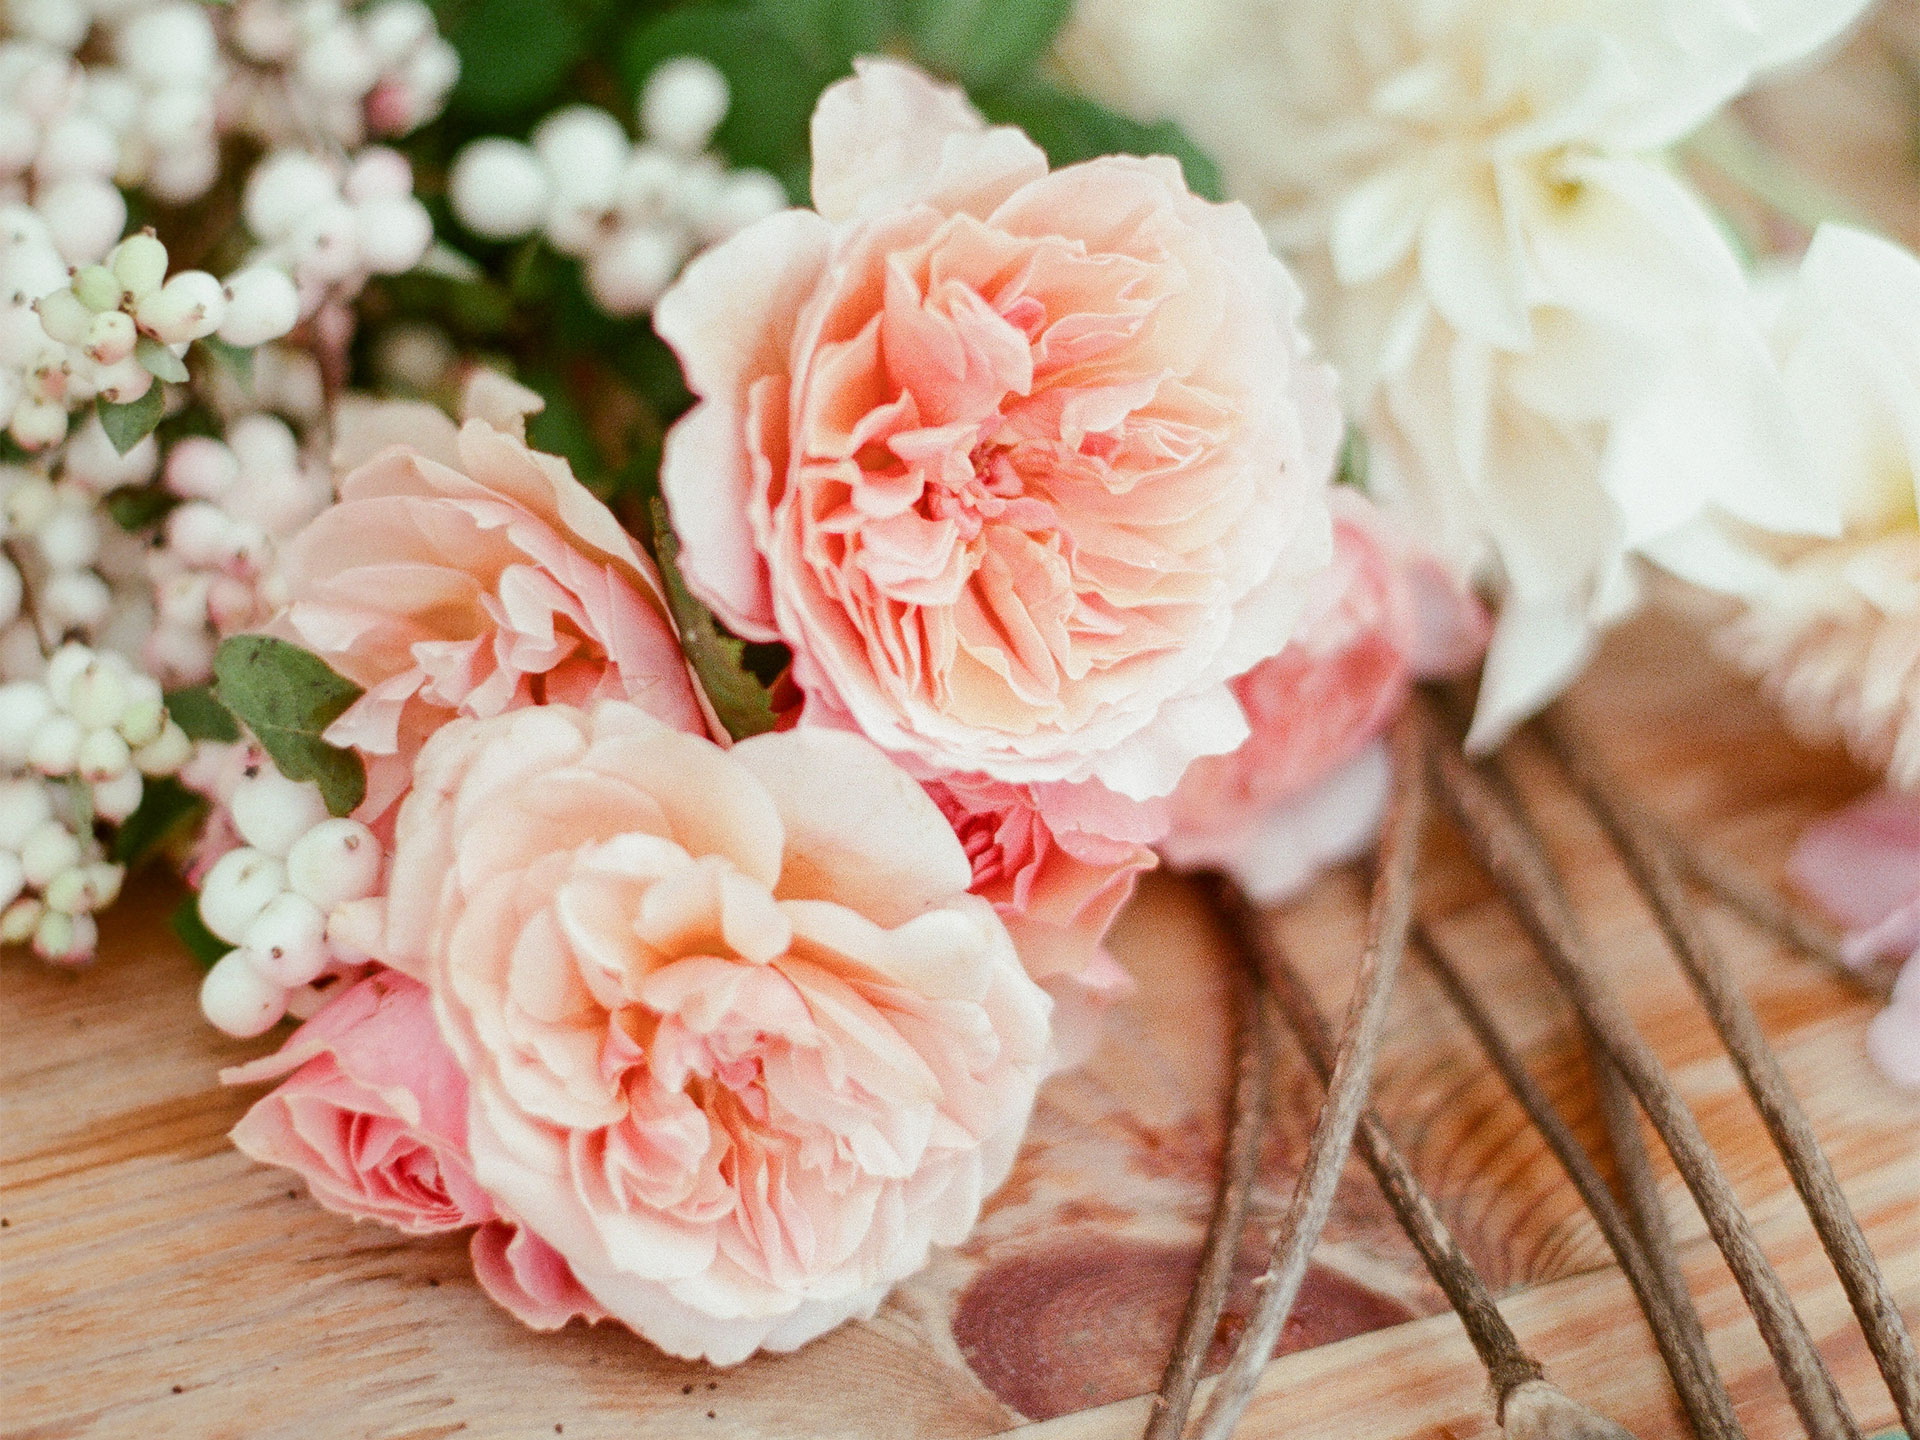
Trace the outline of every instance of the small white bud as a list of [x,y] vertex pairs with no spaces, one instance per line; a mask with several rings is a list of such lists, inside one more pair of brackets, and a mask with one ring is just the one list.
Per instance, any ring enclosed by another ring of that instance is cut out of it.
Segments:
[[354,235],[360,263],[373,274],[402,274],[417,265],[432,242],[432,221],[424,206],[410,196],[400,197],[378,197],[360,202],[354,206]]
[[727,80],[715,65],[703,58],[689,55],[672,58],[658,66],[648,78],[642,95],[639,118],[646,136],[672,149],[689,154],[704,150],[729,108],[730,94]]
[[208,437],[194,436],[181,439],[169,450],[165,472],[165,481],[168,489],[185,498],[218,501],[226,494],[240,474],[240,464],[227,445]]
[[107,263],[127,294],[137,300],[160,288],[165,279],[169,262],[168,252],[164,244],[151,233],[140,233],[123,240],[110,255]]
[[219,339],[231,345],[248,349],[278,338],[290,332],[299,319],[300,303],[297,287],[285,272],[271,265],[252,265],[228,277],[225,283],[226,315],[218,331]]
[[175,344],[199,339],[216,331],[225,317],[225,297],[219,281],[205,271],[186,271],[172,277],[158,290],[141,299],[135,306],[135,317],[142,328],[164,344]]
[[133,319],[123,311],[113,310],[95,316],[89,328],[85,342],[85,352],[90,359],[103,366],[117,365],[133,353],[138,334]]
[[124,868],[105,862],[72,867],[60,873],[45,887],[44,898],[51,909],[76,916],[105,909],[118,896],[124,876]]
[[22,777],[0,782],[0,849],[17,852],[33,832],[52,817],[52,803],[46,786],[38,780]]
[[383,146],[372,146],[363,150],[357,155],[342,184],[341,193],[348,202],[356,206],[378,199],[404,199],[413,194],[413,178],[411,164],[399,151]]
[[83,728],[69,715],[57,713],[49,716],[40,724],[28,747],[26,759],[31,767],[48,776],[61,776],[73,773],[78,760],[79,749],[84,736]]
[[328,913],[341,904],[373,895],[378,888],[382,860],[381,848],[372,831],[358,821],[345,817],[327,819],[304,833],[288,852],[286,863],[289,886]]
[[98,655],[86,646],[73,641],[60,647],[49,660],[43,678],[43,683],[58,705],[64,708],[69,704],[74,683],[84,674],[98,663]]
[[117,731],[109,728],[99,728],[87,733],[79,748],[76,760],[76,773],[90,785],[109,780],[129,770],[132,766],[131,749]]
[[784,188],[772,174],[756,169],[743,169],[728,173],[713,201],[699,218],[699,227],[702,238],[716,244],[760,220],[786,209],[789,202]]
[[202,6],[179,0],[144,10],[129,21],[119,35],[116,50],[121,62],[151,85],[203,85],[212,79],[217,69],[218,46],[213,27]]
[[96,366],[91,378],[94,389],[100,396],[114,404],[129,403],[144,396],[155,382],[154,377],[137,359],[130,356],[110,366]]
[[[41,727],[53,714],[56,707],[52,696],[43,684],[29,681],[20,681],[0,686],[0,761],[11,767],[22,766]],[[40,788],[35,784],[32,788],[37,794]],[[0,844],[10,843],[0,837]]]
[[34,305],[46,334],[60,345],[79,346],[85,342],[96,312],[87,306],[71,287],[63,287],[40,298]]
[[91,508],[70,504],[56,510],[39,526],[35,537],[43,559],[51,569],[58,571],[78,569],[92,564],[99,554],[100,533],[97,515]]
[[237,945],[246,929],[272,899],[285,891],[285,868],[279,859],[243,846],[221,857],[207,874],[200,893],[198,907],[203,922],[217,937]]
[[269,764],[263,764],[236,784],[229,804],[236,827],[247,843],[266,853],[284,858],[303,835],[330,817],[317,785],[289,780]]
[[27,401],[17,405],[8,428],[10,437],[26,451],[40,451],[57,444],[66,437],[68,414],[64,406],[48,401]]
[[93,264],[106,253],[124,230],[127,216],[125,198],[110,181],[93,177],[75,176],[56,183],[36,197],[36,206],[45,218],[59,255],[70,265]]
[[330,959],[325,941],[325,916],[311,900],[289,891],[271,900],[246,930],[242,946],[268,978],[287,989],[308,983],[321,973]]
[[243,201],[243,215],[249,229],[262,240],[275,241],[287,237],[296,223],[309,212],[339,199],[338,183],[334,172],[318,158],[300,151],[282,150],[270,155],[255,168],[248,180]]
[[457,157],[448,182],[449,199],[456,216],[471,232],[491,240],[516,239],[538,228],[549,204],[552,188],[545,166],[529,147],[512,140],[489,137],[467,144]]
[[631,147],[629,139],[618,121],[605,111],[586,105],[571,105],[553,113],[540,123],[531,136],[531,143],[561,199],[577,203],[609,204]]
[[125,298],[124,290],[114,273],[102,263],[81,267],[73,276],[71,288],[76,297],[92,312],[96,314],[118,309]]
[[141,774],[152,777],[174,774],[191,758],[193,749],[192,742],[178,724],[168,719],[157,738],[135,750],[133,759]]
[[288,248],[297,256],[298,281],[303,285],[328,285],[345,279],[354,273],[359,263],[354,210],[343,201],[331,201],[304,214],[293,225],[287,239]]
[[36,179],[44,185],[75,177],[111,180],[120,162],[120,145],[111,129],[95,117],[84,113],[69,113],[53,123],[43,137],[34,165]]
[[26,943],[33,935],[46,912],[45,903],[36,896],[22,896],[0,913],[0,943],[15,945]]
[[0,849],[0,913],[11,906],[24,891],[26,882],[22,865],[18,854],[9,849]]
[[265,1033],[285,1015],[286,992],[264,975],[253,958],[241,950],[235,950],[220,959],[206,974],[200,992],[201,1010],[210,1023],[235,1038],[251,1038]]
[[592,254],[587,265],[588,288],[597,302],[613,315],[633,315],[649,310],[671,284],[686,256],[685,246],[678,236],[662,229],[635,228],[619,231]]
[[49,962],[65,964],[81,964],[91,959],[97,947],[98,939],[97,924],[90,915],[72,915],[49,908],[42,916],[33,936],[33,948],[36,954]]
[[144,792],[144,780],[137,768],[130,766],[113,776],[92,785],[92,803],[95,813],[101,818],[111,823],[121,823],[137,810]]
[[126,704],[127,688],[119,667],[110,663],[105,656],[94,655],[86,666],[68,680],[65,686],[65,709],[86,729],[93,730],[116,725]]
[[63,629],[94,632],[107,620],[113,607],[110,588],[100,576],[89,570],[75,570],[54,575],[41,592],[41,607],[46,617]]
[[138,698],[129,700],[122,710],[115,727],[131,747],[142,748],[152,743],[162,734],[168,717],[163,701],[156,699]]
[[383,0],[362,13],[365,38],[370,48],[384,65],[390,65],[401,59],[412,49],[431,39],[437,33],[433,13],[419,0]]
[[81,864],[85,858],[80,839],[58,819],[49,819],[42,822],[28,835],[19,852],[23,874],[27,882],[37,888],[43,888],[62,872]]

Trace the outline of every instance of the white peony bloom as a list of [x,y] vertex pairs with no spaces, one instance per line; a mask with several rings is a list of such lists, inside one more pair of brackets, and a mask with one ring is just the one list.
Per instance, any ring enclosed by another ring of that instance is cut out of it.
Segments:
[[[1504,597],[1472,740],[1490,746],[1578,674],[1600,629],[1630,609],[1638,594],[1631,560],[1721,514],[1782,531],[1822,531],[1832,518],[1794,482],[1801,465],[1774,367],[1749,309],[1741,265],[1701,200],[1668,169],[1662,153],[1763,73],[1827,43],[1863,9],[1865,0],[1553,0],[1206,0],[1173,8],[1131,0],[1084,0],[1062,51],[1075,78],[1140,115],[1172,114],[1221,160],[1230,189],[1262,215],[1309,290],[1311,321],[1345,379],[1347,408],[1372,442],[1371,487]],[[1664,453],[1677,428],[1703,462],[1679,468]]]
[[[1894,784],[1920,791],[1920,259],[1890,242],[1839,225],[1820,230],[1797,273],[1775,300],[1770,335],[1784,380],[1790,417],[1804,436],[1799,484],[1812,502],[1829,508],[1837,522],[1831,539],[1799,540],[1746,527],[1702,526],[1678,533],[1657,555],[1681,576],[1738,595],[1744,610],[1723,635],[1733,656],[1765,679],[1798,726],[1815,737],[1844,737],[1867,763],[1886,767]],[[1696,451],[1679,449],[1678,463],[1692,464]]]

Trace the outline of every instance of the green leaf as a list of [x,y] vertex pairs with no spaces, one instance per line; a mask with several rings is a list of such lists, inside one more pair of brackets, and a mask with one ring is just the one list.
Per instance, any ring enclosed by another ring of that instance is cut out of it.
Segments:
[[213,934],[205,925],[198,912],[196,895],[190,894],[172,913],[169,919],[170,927],[189,952],[205,969],[209,969],[235,947]]
[[545,408],[527,420],[527,441],[534,449],[562,456],[577,476],[590,485],[603,467],[584,414],[568,392],[559,375],[551,370],[539,370],[522,377],[523,382],[546,400]]
[[809,62],[823,71],[840,72],[847,70],[853,57],[882,50],[904,24],[905,0],[755,0],[754,7]]
[[772,21],[750,5],[706,3],[680,7],[636,26],[626,37],[620,57],[620,72],[629,94],[637,98],[654,69],[667,59],[693,54],[711,61],[728,80],[732,103],[715,136],[715,144],[735,165],[763,167],[785,178],[793,164],[807,160],[810,117],[818,95],[833,75],[811,65]]
[[976,89],[1004,84],[1030,72],[1072,10],[1073,0],[905,0],[907,27],[917,58]]
[[103,504],[111,517],[125,532],[136,533],[159,523],[181,501],[162,485],[157,483],[139,487],[117,489],[107,495]]
[[206,336],[199,343],[205,352],[213,356],[233,377],[244,392],[251,395],[254,370],[254,354],[252,350],[233,345],[214,336]]
[[530,5],[526,0],[479,0],[459,14],[446,33],[461,59],[461,73],[450,100],[452,109],[485,120],[529,114],[556,99],[570,72],[587,53],[587,33],[571,7],[552,0]]
[[1148,125],[1110,110],[1085,97],[1039,81],[1030,81],[974,97],[981,111],[993,122],[1019,126],[1047,152],[1050,162],[1056,167],[1112,154],[1165,155],[1179,160],[1190,190],[1215,202],[1224,198],[1224,188],[1217,165],[1174,123],[1165,120]]
[[292,780],[316,782],[333,816],[349,815],[365,796],[365,767],[356,752],[326,743],[321,735],[364,691],[335,673],[321,659],[288,642],[264,635],[241,635],[223,641],[214,659],[215,696],[236,718],[246,724],[282,773]]
[[1370,449],[1366,434],[1357,426],[1349,424],[1345,433],[1335,475],[1335,483],[1354,487],[1364,492],[1367,488],[1371,465]]
[[712,613],[688,588],[676,564],[679,547],[664,501],[656,496],[651,505],[654,551],[665,585],[670,609],[680,632],[682,647],[716,714],[735,741],[774,729],[779,720],[769,687],[760,681],[749,666],[746,643],[722,631]]
[[222,704],[209,685],[198,685],[174,690],[165,695],[165,705],[170,716],[192,740],[232,743],[240,739],[239,726],[231,712]]
[[109,403],[103,396],[96,401],[96,408],[105,432],[119,454],[124,455],[155,429],[164,415],[165,403],[162,385],[154,383],[140,399],[122,404]]
[[136,341],[135,356],[141,365],[158,380],[174,383],[183,383],[189,379],[189,373],[184,361],[168,347],[143,334]]
[[197,825],[208,809],[207,801],[171,777],[156,777],[144,781],[140,805],[116,830],[112,844],[112,859],[131,869],[149,857],[169,839],[192,825]]

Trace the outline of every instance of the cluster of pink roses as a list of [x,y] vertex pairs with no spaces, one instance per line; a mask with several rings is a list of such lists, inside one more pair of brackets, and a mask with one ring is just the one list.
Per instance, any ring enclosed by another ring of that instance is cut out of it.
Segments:
[[491,376],[475,380],[460,428],[427,407],[383,406],[342,415],[340,499],[289,550],[279,631],[366,689],[327,734],[367,763],[366,820],[389,849],[383,894],[334,909],[328,940],[370,964],[272,1057],[227,1073],[235,1083],[286,1076],[234,1132],[248,1154],[303,1172],[322,1204],[415,1233],[472,1227],[475,1274],[494,1297],[532,1326],[614,1317],[671,1352],[725,1362],[798,1344],[875,1305],[938,1244],[958,1243],[1010,1166],[1042,1078],[1089,1049],[1099,1010],[1129,983],[1101,942],[1155,848],[1194,863],[1283,868],[1355,841],[1375,803],[1350,780],[1418,674],[1471,659],[1485,630],[1474,602],[1329,479],[1341,427],[1330,380],[1297,331],[1298,294],[1245,209],[1195,199],[1172,161],[1112,158],[1052,171],[1035,145],[902,64],[870,61],[824,96],[814,120],[814,208],[764,219],[696,261],[656,311],[700,401],[669,436],[663,475],[688,583],[738,635],[788,646],[801,705],[781,730],[730,745],[690,673],[653,563],[560,461],[525,447],[526,392]]

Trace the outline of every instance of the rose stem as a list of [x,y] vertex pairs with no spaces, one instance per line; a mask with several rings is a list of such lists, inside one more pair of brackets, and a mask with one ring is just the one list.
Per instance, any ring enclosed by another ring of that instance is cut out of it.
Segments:
[[1425,962],[1491,1062],[1555,1154],[1590,1211],[1638,1299],[1696,1434],[1707,1440],[1739,1440],[1743,1433],[1708,1349],[1703,1328],[1688,1295],[1666,1231],[1667,1248],[1644,1244],[1597,1167],[1554,1105],[1495,1026],[1489,1012],[1423,926],[1416,926],[1412,939],[1415,954]]
[[1662,843],[1675,865],[1686,877],[1752,925],[1819,963],[1848,984],[1883,1000],[1891,993],[1891,977],[1849,965],[1831,932],[1784,901],[1771,887],[1733,859],[1678,834],[1647,809],[1622,800],[1644,833]]
[[[1198,1273],[1182,1315],[1175,1343],[1151,1410],[1144,1440],[1177,1440],[1184,1426],[1201,1370],[1227,1299],[1235,1261],[1248,1220],[1252,1192],[1268,1122],[1278,1038],[1276,1021],[1253,972],[1236,964],[1233,977],[1237,1009],[1235,1078],[1231,1096],[1228,1140]],[[1204,874],[1196,879],[1217,913],[1233,925],[1234,919],[1228,896],[1238,893],[1218,875]],[[1244,953],[1242,937],[1235,932],[1235,949]]]
[[1782,1284],[1765,1257],[1731,1187],[1694,1120],[1623,1007],[1594,977],[1586,937],[1543,847],[1500,801],[1497,788],[1469,764],[1422,700],[1417,708],[1428,718],[1428,769],[1432,780],[1480,862],[1509,900],[1557,981],[1660,1132],[1748,1302],[1802,1422],[1815,1440],[1856,1440],[1860,1432]]
[[1671,855],[1635,809],[1619,802],[1620,784],[1597,753],[1562,713],[1553,713],[1540,727],[1549,749],[1613,841],[1649,905],[1727,1049],[1782,1158],[1841,1281],[1907,1432],[1920,1435],[1920,1362],[1892,1294],[1812,1128],[1737,981],[1689,899]]
[[1383,829],[1362,954],[1327,1097],[1309,1141],[1306,1162],[1275,1240],[1267,1271],[1260,1280],[1255,1311],[1207,1405],[1199,1426],[1199,1440],[1224,1440],[1238,1424],[1299,1293],[1310,1254],[1323,1231],[1369,1085],[1412,912],[1415,872],[1425,814],[1425,781],[1420,755],[1421,731],[1409,713],[1398,721],[1390,741],[1395,764],[1393,791]]
[[[1375,1111],[1369,1108],[1361,1117],[1356,1136],[1360,1151],[1404,1230],[1456,1311],[1487,1371],[1498,1417],[1505,1425],[1509,1399],[1524,1387],[1553,1390],[1554,1437],[1628,1437],[1627,1431],[1587,1410],[1544,1381],[1543,1366],[1525,1350],[1498,1308],[1487,1285],[1454,1238]],[[1324,1085],[1331,1072],[1332,1041],[1325,1019],[1295,966],[1279,945],[1267,944],[1254,957],[1283,1014]],[[1543,1402],[1528,1392],[1535,1409]]]

